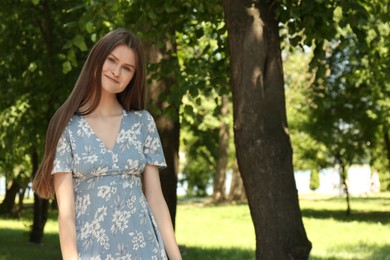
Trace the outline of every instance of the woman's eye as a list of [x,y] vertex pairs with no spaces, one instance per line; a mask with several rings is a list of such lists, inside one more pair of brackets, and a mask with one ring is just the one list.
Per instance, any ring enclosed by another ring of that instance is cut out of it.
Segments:
[[115,62],[115,60],[113,58],[109,57],[108,56],[108,60],[111,62]]
[[124,67],[125,70],[130,72],[132,70],[128,67]]

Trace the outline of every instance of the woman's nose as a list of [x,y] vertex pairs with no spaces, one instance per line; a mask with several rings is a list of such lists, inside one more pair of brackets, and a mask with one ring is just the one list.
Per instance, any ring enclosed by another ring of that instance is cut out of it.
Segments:
[[120,67],[118,66],[114,66],[116,67],[112,68],[111,72],[114,76],[118,77],[120,73]]

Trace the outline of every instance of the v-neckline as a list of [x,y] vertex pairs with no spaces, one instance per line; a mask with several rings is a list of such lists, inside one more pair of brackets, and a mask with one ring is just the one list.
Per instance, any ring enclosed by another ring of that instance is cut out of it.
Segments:
[[88,127],[91,131],[94,136],[101,146],[102,146],[107,150],[111,152],[113,152],[115,148],[118,141],[119,136],[122,129],[124,118],[126,114],[124,109],[122,109],[121,121],[117,133],[113,146],[110,148],[106,145],[96,133],[89,122],[88,121],[85,117],[86,116],[81,115],[81,117],[85,122]]

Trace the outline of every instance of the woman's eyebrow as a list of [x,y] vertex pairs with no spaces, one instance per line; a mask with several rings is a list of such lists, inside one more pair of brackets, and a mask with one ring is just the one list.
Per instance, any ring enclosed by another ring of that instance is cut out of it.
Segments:
[[[118,61],[120,60],[112,53],[109,55],[113,56],[114,59]],[[131,64],[127,63],[124,63],[124,65],[129,66],[135,68],[135,66]]]

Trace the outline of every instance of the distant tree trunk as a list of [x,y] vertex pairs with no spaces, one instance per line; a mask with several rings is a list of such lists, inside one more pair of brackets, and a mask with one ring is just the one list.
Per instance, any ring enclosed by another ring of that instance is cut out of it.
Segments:
[[338,154],[337,157],[337,159],[340,165],[340,174],[339,174],[341,179],[342,185],[343,190],[346,196],[347,208],[346,215],[349,216],[351,215],[351,208],[350,203],[349,190],[347,182],[347,177],[348,179],[347,172],[347,168],[340,154]]
[[384,135],[384,140],[387,153],[388,165],[389,172],[390,170],[390,144],[389,131],[387,127],[385,126],[383,127]]
[[[148,94],[149,101],[151,102],[150,112],[155,116],[157,126],[160,136],[167,164],[167,168],[161,171],[161,184],[163,193],[169,209],[173,225],[175,228],[175,223],[177,199],[177,195],[176,191],[177,187],[178,158],[180,130],[179,115],[179,107],[175,104],[169,103],[161,97],[164,95],[170,95],[171,87],[176,83],[176,79],[172,73],[169,75],[160,75],[158,80],[152,80]],[[178,71],[178,67],[177,58],[171,54],[176,53],[176,45],[171,41],[167,41],[165,46],[162,50],[150,43],[146,43],[146,52],[148,55],[148,63],[157,64],[163,59],[165,59],[172,65],[169,70],[164,68],[164,71]],[[163,68],[160,67],[157,73],[161,73]]]
[[220,202],[226,199],[225,193],[226,183],[225,185],[226,179],[226,172],[229,159],[229,125],[226,121],[227,114],[229,113],[229,104],[228,97],[225,93],[222,97],[221,118],[221,124],[219,132],[219,154],[217,162],[217,167],[215,175],[214,173],[213,188],[213,194],[212,196],[213,202]]
[[[39,198],[37,194],[35,193],[34,192],[34,196],[33,219],[33,224],[32,229],[30,235],[30,242],[37,244],[40,244],[43,236],[44,227],[46,223],[48,215],[49,201],[44,199]],[[33,170],[32,175],[34,179],[34,177],[37,171],[38,167],[38,154],[36,149],[37,148],[33,146],[32,157],[32,166]]]
[[[48,61],[48,64],[52,64],[55,59],[54,47],[53,42],[53,20],[51,16],[51,6],[52,2],[47,0],[41,0],[38,7],[42,15],[39,20],[37,18],[37,24],[40,28],[41,34],[42,39],[45,44],[47,52],[48,53],[44,54]],[[35,192],[34,195],[33,218],[33,223],[29,241],[36,244],[40,244],[42,239],[45,225],[48,217],[49,201],[45,199],[41,199]],[[39,166],[39,162],[37,148],[37,144],[33,144],[31,149],[32,149],[31,159],[32,165],[32,178],[34,178]],[[47,115],[50,115],[53,111],[53,102],[51,98],[48,103],[48,107],[46,119],[51,117]],[[54,66],[48,66],[48,74],[54,74],[53,70]]]
[[223,0],[231,55],[235,145],[239,167],[245,188],[252,219],[254,223],[256,238],[256,259],[308,259],[311,248],[311,244],[306,235],[302,220],[292,166],[292,150],[287,128],[282,64],[278,23],[275,19],[275,9],[279,1]]
[[234,161],[232,173],[232,178],[228,199],[229,201],[233,201],[242,202],[246,200],[246,196],[245,191],[238,167],[237,159],[234,160]]
[[19,211],[23,209],[24,198],[25,196],[26,188],[21,188],[18,193],[19,200],[18,203],[18,209]]
[[314,190],[318,189],[320,185],[319,180],[320,182],[319,178],[319,174],[318,169],[313,167],[311,170],[310,179],[310,181],[309,188],[314,191]]
[[14,210],[16,196],[18,193],[20,189],[20,185],[16,178],[12,180],[12,182],[10,188],[7,188],[6,191],[4,199],[1,205],[1,211],[0,213],[12,214]]

